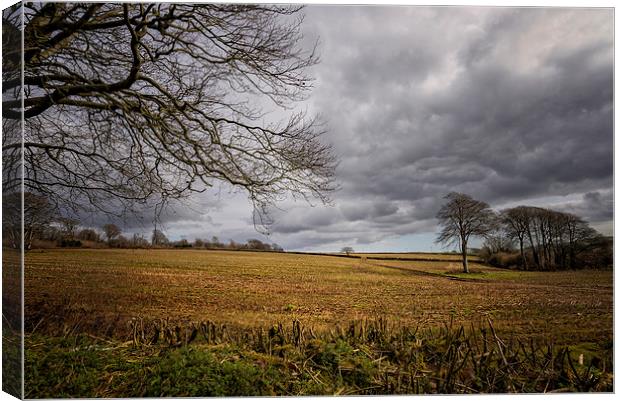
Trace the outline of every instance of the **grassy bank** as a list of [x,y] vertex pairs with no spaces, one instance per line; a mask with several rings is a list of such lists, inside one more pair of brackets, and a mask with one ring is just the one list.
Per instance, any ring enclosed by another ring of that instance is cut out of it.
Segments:
[[447,326],[429,329],[394,325],[381,319],[373,321],[355,321],[332,330],[316,332],[294,321],[290,324],[252,330],[231,328],[210,322],[184,327],[166,326],[164,322],[134,322],[132,339],[125,342],[107,340],[87,335],[60,337],[32,335],[27,338],[27,398],[72,397],[153,397],[166,396],[384,394],[546,392],[581,391],[612,391],[612,342],[558,346],[552,342],[522,341],[517,338],[499,338],[491,322],[480,327]]

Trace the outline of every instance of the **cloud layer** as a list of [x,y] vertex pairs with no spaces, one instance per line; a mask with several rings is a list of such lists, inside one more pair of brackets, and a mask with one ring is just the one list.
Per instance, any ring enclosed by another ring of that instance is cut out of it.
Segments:
[[[611,10],[555,9],[380,7],[333,7],[308,7],[307,36],[318,35],[321,40],[322,63],[317,70],[317,85],[312,101],[313,109],[323,115],[329,123],[329,137],[341,159],[338,175],[344,189],[336,195],[336,208],[301,213],[301,207],[279,216],[274,232],[305,232],[329,241],[328,233],[341,232],[345,240],[362,245],[382,237],[434,231],[434,216],[444,194],[450,191],[466,192],[495,206],[545,196],[611,192],[613,168],[613,89],[613,27]],[[612,208],[608,201],[598,214],[584,217],[610,220]],[[584,195],[584,202],[594,202],[595,196]]]
[[[307,6],[304,33],[308,44],[319,38],[321,63],[314,68],[315,90],[304,107],[323,116],[329,130],[324,139],[332,144],[341,161],[336,174],[342,189],[333,196],[333,205],[328,207],[286,202],[275,209],[272,239],[288,249],[336,250],[347,244],[362,249],[377,248],[386,241],[435,231],[434,216],[441,205],[441,197],[451,191],[465,192],[498,208],[511,204],[527,204],[533,199],[555,198],[548,205],[572,211],[592,221],[609,225],[613,208],[613,13],[611,9],[339,6]],[[241,240],[257,236],[251,224],[251,210],[241,194],[212,201],[207,197],[200,198],[211,207],[202,217],[170,215],[167,223],[172,237],[183,235],[192,238],[206,232]]]

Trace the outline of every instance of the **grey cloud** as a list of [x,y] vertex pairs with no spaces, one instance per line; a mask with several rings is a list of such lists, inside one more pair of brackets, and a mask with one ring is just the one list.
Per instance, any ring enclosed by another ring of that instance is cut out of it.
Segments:
[[564,211],[570,212],[580,216],[590,222],[597,223],[608,221],[613,218],[613,192],[608,190],[603,191],[595,191],[585,193],[579,202],[572,202],[562,205],[558,205],[558,208]]
[[342,214],[347,221],[354,221],[372,218],[379,218],[395,214],[400,209],[395,203],[384,201],[380,201],[372,202],[363,201],[359,202],[342,204],[339,208]]
[[[451,191],[465,192],[492,205],[523,203],[540,197],[583,196],[581,201],[559,205],[596,222],[606,223],[612,218],[613,140],[613,13],[612,9],[467,7],[410,7],[310,6],[305,9],[304,33],[308,45],[319,37],[321,61],[313,70],[316,77],[315,88],[305,107],[322,115],[328,129],[324,139],[332,145],[341,162],[335,174],[343,189],[333,195],[332,207],[284,203],[281,210],[274,209],[273,239],[289,249],[365,244],[396,236],[435,231],[435,215],[445,194]],[[223,195],[214,207],[200,209],[206,230],[242,236],[251,232],[251,211],[243,195],[235,195],[232,204]],[[196,215],[175,206],[178,214],[168,216],[169,227],[177,227],[174,221],[197,220]]]
[[[612,79],[611,13],[607,10],[489,9],[476,13],[469,9],[415,9],[403,16],[398,8],[388,10],[380,17],[364,19],[367,31],[373,33],[370,46],[366,43],[367,35],[347,35],[347,9],[331,10],[331,18],[339,18],[338,28],[332,28],[330,18],[317,24],[328,37],[332,29],[345,36],[337,43],[328,43],[323,59],[330,67],[319,77],[326,83],[318,88],[317,106],[330,120],[334,144],[343,156],[340,172],[346,191],[341,197],[383,194],[389,199],[415,200],[431,195],[437,196],[453,189],[475,189],[486,194],[489,202],[510,197],[540,196],[557,187],[558,182],[574,184],[597,178],[611,183]],[[437,70],[446,75],[449,83],[430,91],[424,86]],[[411,31],[403,30],[400,37],[391,36],[396,29],[384,34],[380,28],[387,18],[395,28],[407,24],[418,27]],[[416,60],[389,48],[411,48],[425,47]],[[363,76],[365,80],[341,79],[342,71],[349,77]],[[337,57],[350,48],[356,48],[352,56]],[[572,43],[559,40],[563,36],[580,38]],[[438,25],[447,30],[438,35]],[[331,77],[327,74],[331,71],[341,71]]]
[[[315,29],[323,39],[323,65],[319,72],[314,107],[326,117],[330,128],[329,139],[342,158],[338,174],[344,189],[334,198],[342,213],[339,221],[360,221],[358,227],[379,231],[385,235],[400,235],[433,230],[434,218],[445,192],[456,191],[468,193],[493,205],[513,201],[525,202],[543,196],[566,196],[611,187],[613,174],[613,34],[612,13],[608,10],[577,9],[443,8],[382,8],[380,14],[370,15],[377,8],[333,8],[310,7],[309,29]],[[371,207],[363,201],[378,197],[399,206],[398,212],[384,217],[372,216]],[[610,219],[612,207],[609,202],[598,202],[596,219]],[[587,216],[586,207],[576,208],[581,214]],[[364,28],[350,27],[362,20]]]
[[342,216],[336,208],[328,208],[324,207],[310,208],[306,206],[298,206],[289,210],[284,214],[279,214],[275,211],[275,223],[272,229],[274,232],[284,234],[300,232],[311,230],[317,227],[325,228],[337,222],[342,220]]

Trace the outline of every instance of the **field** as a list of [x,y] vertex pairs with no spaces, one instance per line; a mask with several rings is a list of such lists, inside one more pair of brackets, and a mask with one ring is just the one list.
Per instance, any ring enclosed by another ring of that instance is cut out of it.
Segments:
[[[418,252],[416,253],[351,253],[350,256],[364,257],[371,259],[394,259],[403,260],[420,261],[424,260],[443,261],[460,262],[461,258],[460,254],[452,253],[430,253]],[[480,261],[479,257],[474,255],[469,255],[468,260],[471,261]]]
[[[100,381],[70,390],[53,381],[53,372],[43,376],[41,371],[66,371],[67,365],[50,365],[50,354],[71,364],[81,341],[94,349],[103,345],[117,351],[99,354],[89,351],[90,357],[98,356],[93,366],[117,366],[109,378],[109,383],[123,371],[127,358],[153,364],[154,346],[140,345],[136,335],[143,339],[166,326],[184,328],[211,327],[246,336],[228,334],[230,341],[219,341],[213,352],[233,353],[224,360],[245,360],[249,370],[267,362],[256,362],[256,348],[251,352],[242,347],[245,342],[260,343],[251,331],[298,324],[313,333],[328,333],[331,339],[338,337],[338,331],[360,322],[361,327],[373,328],[377,321],[384,331],[386,320],[401,337],[413,329],[455,338],[446,327],[464,327],[470,332],[490,329],[500,338],[565,347],[585,355],[587,360],[606,361],[613,335],[613,280],[611,271],[521,272],[493,268],[474,262],[470,263],[471,275],[462,275],[457,258],[436,261],[450,255],[416,254],[409,260],[394,260],[393,254],[361,255],[367,258],[250,252],[183,250],[50,250],[30,251],[26,257],[25,283],[27,347],[27,378],[35,390],[26,397],[50,396],[42,389],[57,386],[57,391],[68,396],[123,396],[129,391],[102,385]],[[362,391],[362,385],[333,387],[325,386],[288,389],[268,388],[260,394],[323,394],[354,388],[350,393],[376,393],[416,391],[414,387],[396,387]],[[223,394],[212,389],[181,392],[157,389],[152,391],[145,390],[137,395],[188,395]],[[418,388],[417,392],[460,391],[459,389],[428,386]],[[181,348],[173,359],[186,352],[209,346],[192,344]],[[292,334],[281,335],[293,341],[295,327]],[[610,371],[610,361],[602,370]],[[274,357],[270,342],[269,356]],[[222,350],[222,344],[233,347]],[[83,354],[78,360],[85,364]],[[536,387],[528,391],[542,391]]]

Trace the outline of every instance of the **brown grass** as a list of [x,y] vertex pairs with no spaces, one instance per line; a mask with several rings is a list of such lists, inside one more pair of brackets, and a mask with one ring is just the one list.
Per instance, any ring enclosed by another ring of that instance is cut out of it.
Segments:
[[54,250],[30,251],[26,257],[25,285],[26,299],[26,328],[39,330],[61,324],[69,315],[84,322],[115,325],[110,334],[125,334],[131,317],[154,319],[167,318],[178,321],[212,321],[250,327],[297,319],[309,326],[324,327],[356,319],[384,316],[404,324],[439,326],[451,318],[458,323],[479,323],[491,318],[498,331],[525,336],[555,338],[562,344],[612,338],[613,279],[611,271],[541,272],[517,272],[498,269],[472,263],[473,274],[463,278],[456,262],[381,261],[318,256],[254,252],[178,250]]

